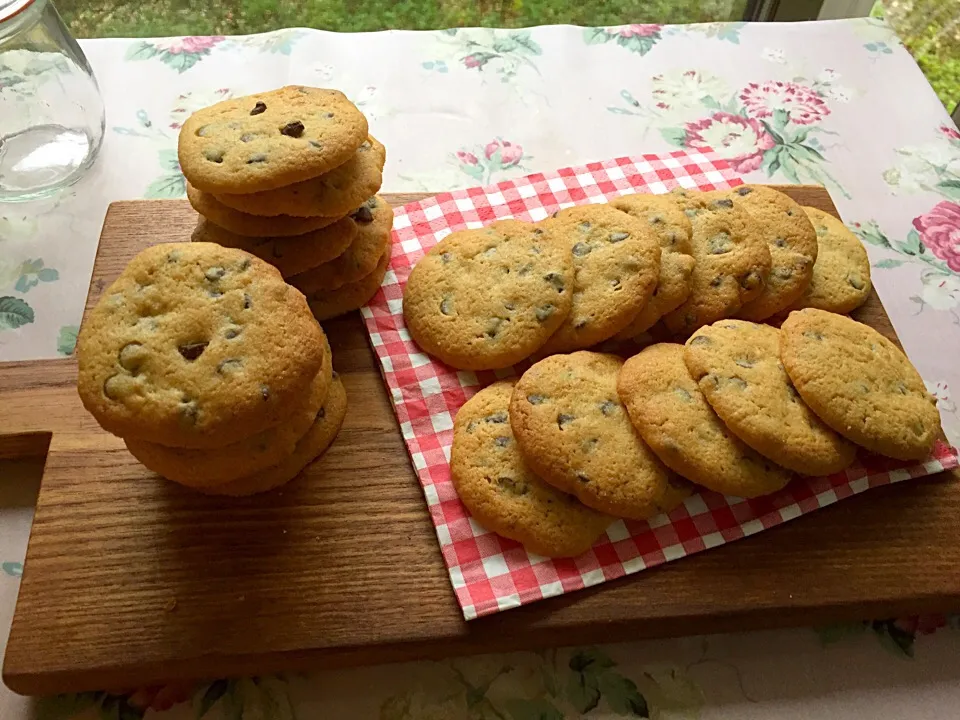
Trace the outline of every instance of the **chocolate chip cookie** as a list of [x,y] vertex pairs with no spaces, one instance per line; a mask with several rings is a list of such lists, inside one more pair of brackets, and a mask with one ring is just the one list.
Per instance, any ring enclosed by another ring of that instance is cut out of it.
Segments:
[[657,240],[646,224],[606,204],[571,207],[560,211],[541,224],[568,247],[573,256],[574,278],[571,311],[559,328],[540,349],[540,355],[564,352],[590,347],[612,337],[624,329],[644,307],[652,295],[660,272],[660,249]]
[[856,457],[856,448],[826,426],[800,398],[780,362],[779,331],[772,326],[737,320],[723,320],[699,329],[686,343],[684,354],[686,366],[715,412],[730,430],[753,449],[782,466],[804,475],[822,476],[838,472],[849,466]]
[[765,240],[752,223],[746,211],[737,205],[722,191],[702,193],[698,192],[679,191],[670,194],[677,200],[692,224],[692,253],[695,260],[689,298],[675,310],[664,316],[664,324],[670,332],[686,336],[701,326],[736,314],[746,304],[760,295],[771,267],[770,253]]
[[382,185],[382,175],[386,154],[384,146],[371,136],[358,148],[353,157],[345,163],[318,177],[274,190],[243,195],[219,194],[215,196],[222,204],[248,214],[263,216],[286,215],[300,217],[324,216],[329,217],[340,217],[352,211],[377,192]]
[[651,298],[637,316],[614,338],[620,340],[631,339],[651,328],[662,316],[674,310],[688,298],[690,290],[690,278],[695,264],[691,252],[691,224],[673,196],[638,193],[614,199],[609,205],[648,224],[660,244],[661,260],[659,277]]
[[790,313],[780,329],[780,349],[782,362],[800,396],[823,421],[837,432],[873,452],[903,460],[927,458],[941,433],[940,419],[935,400],[927,391],[920,375],[898,347],[875,330],[848,317],[816,309],[805,309]]
[[229,444],[281,423],[306,395],[325,358],[324,336],[311,315],[302,294],[284,282],[276,268],[243,251],[208,243],[174,243],[151,246],[138,254],[104,292],[96,306],[87,315],[77,338],[78,390],[84,405],[108,432],[175,447],[208,448]]
[[218,226],[236,234],[251,237],[279,237],[300,236],[335,224],[341,218],[329,217],[308,217],[304,218],[284,215],[269,217],[263,217],[240,212],[222,204],[212,194],[199,191],[187,182],[186,189],[187,197],[191,205],[199,214]]
[[192,235],[193,242],[209,242],[246,251],[266,261],[278,269],[283,277],[287,278],[333,260],[343,254],[359,235],[358,224],[349,217],[342,218],[330,226],[298,236],[286,237],[267,237],[255,238],[233,233],[201,217]]
[[513,220],[503,220],[479,229],[454,232],[435,245],[412,269],[404,291],[403,312],[411,336],[425,352],[456,368],[476,370],[505,368],[530,356],[561,326],[570,311],[573,288],[573,265],[568,245],[557,239],[549,228]]
[[319,323],[360,308],[369,302],[380,288],[386,274],[391,252],[389,247],[378,260],[377,265],[371,273],[354,282],[343,285],[335,290],[327,291],[318,291],[310,294],[307,298],[310,308]]
[[665,465],[694,483],[727,495],[750,498],[775,492],[785,487],[792,477],[790,473],[757,453],[729,431],[707,402],[683,361],[684,347],[678,344],[662,343],[648,347],[625,362],[618,380],[618,391],[632,421],[644,440]]
[[392,208],[381,198],[374,196],[361,206],[351,218],[358,230],[355,240],[344,252],[334,259],[305,271],[289,279],[289,283],[306,294],[336,290],[347,284],[357,281],[373,272],[383,255],[389,252],[394,214]]
[[860,240],[837,218],[816,208],[802,207],[814,226],[819,247],[817,260],[813,268],[811,281],[800,297],[790,307],[791,311],[811,307],[838,313],[849,313],[864,303],[872,290],[869,258]]
[[771,188],[759,185],[743,185],[727,192],[727,197],[746,210],[757,231],[767,243],[771,258],[771,268],[762,291],[755,299],[745,304],[738,313],[738,317],[748,320],[761,321],[783,310],[797,300],[810,283],[818,250],[815,231],[802,207],[788,196]]
[[550,557],[564,557],[580,555],[588,550],[615,519],[584,506],[573,497],[554,489],[534,474],[524,460],[512,431],[507,413],[514,382],[502,381],[481,390],[461,407],[455,418],[450,460],[452,480],[462,502],[480,525],[502,536],[522,543],[529,552]]
[[617,393],[617,378],[624,361],[613,355],[583,351],[565,355],[553,355],[536,363],[525,372],[514,388],[509,410],[510,423],[524,459],[537,475],[558,489],[576,496],[584,505],[612,515],[641,520],[673,509],[682,499],[669,483],[671,471],[661,463],[636,432]]
[[325,352],[323,364],[312,383],[308,395],[280,424],[254,435],[218,448],[194,449],[169,447],[129,437],[125,438],[126,447],[144,466],[164,477],[185,486],[196,488],[211,487],[229,482],[276,465],[292,454],[298,442],[312,426],[327,397],[332,379],[332,356],[325,337]]
[[321,408],[315,415],[314,423],[307,432],[297,443],[292,453],[279,464],[227,483],[199,489],[203,494],[240,497],[252,495],[275,489],[294,479],[311,463],[319,458],[334,441],[343,423],[347,409],[347,396],[340,378],[334,378],[327,395]]
[[198,111],[187,119],[179,133],[178,156],[182,172],[195,188],[215,194],[231,193],[244,194],[268,191],[320,176],[349,161],[368,136],[367,118],[340,91],[302,86],[287,86],[277,90],[226,100]]

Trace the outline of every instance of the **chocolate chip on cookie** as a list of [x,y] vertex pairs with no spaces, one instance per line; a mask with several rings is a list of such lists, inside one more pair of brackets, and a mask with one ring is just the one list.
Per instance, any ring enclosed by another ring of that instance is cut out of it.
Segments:
[[179,133],[178,158],[183,173],[194,187],[210,193],[246,194],[272,190],[319,176],[347,162],[367,137],[367,120],[361,113],[340,91],[300,86],[288,86],[272,91],[223,101],[198,111],[188,118]]
[[570,311],[573,281],[573,265],[568,246],[558,241],[548,228],[507,219],[480,229],[454,232],[435,245],[412,269],[404,291],[403,308],[405,320],[412,337],[423,350],[454,367],[464,369],[493,369],[507,367],[526,358],[542,346],[564,321]]
[[481,390],[461,407],[455,418],[450,459],[451,477],[460,499],[477,522],[492,531],[523,544],[528,551],[550,557],[576,556],[588,550],[615,519],[585,506],[573,497],[554,488],[533,473],[521,454],[507,417],[514,382],[502,381]]
[[940,419],[935,400],[927,391],[922,378],[900,349],[877,331],[846,316],[811,308],[790,313],[780,329],[781,358],[785,369],[804,402],[833,430],[860,445],[880,454],[904,460],[927,458],[941,432]]

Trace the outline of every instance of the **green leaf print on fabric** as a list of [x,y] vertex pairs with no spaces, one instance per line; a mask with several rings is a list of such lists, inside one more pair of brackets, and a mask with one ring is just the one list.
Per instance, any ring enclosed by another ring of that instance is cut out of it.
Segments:
[[541,653],[515,653],[503,656],[480,656],[423,665],[419,682],[410,683],[404,693],[389,697],[380,707],[380,720],[475,720],[479,718],[505,720],[544,718],[552,720],[619,716],[638,718],[657,717],[696,718],[703,704],[702,692],[686,671],[677,667],[653,666],[625,669],[601,648],[581,648],[569,650],[550,649]]
[[[530,30],[498,30],[487,28],[455,28],[435,35],[442,45],[448,48],[449,65],[459,65],[469,71],[475,70],[483,75],[492,69],[504,84],[509,82],[525,67],[539,75],[539,69],[533,59],[543,55],[542,47],[533,39]],[[432,57],[420,64],[424,69],[446,72],[448,68],[445,59]]]
[[514,176],[529,172],[522,162],[532,160],[531,156],[525,156],[521,145],[498,137],[483,146],[463,147],[452,155],[451,161],[457,164],[460,170],[479,183],[485,185],[489,184],[494,181],[496,175],[503,174]]
[[181,74],[187,71],[203,58],[209,55],[212,48],[224,41],[224,37],[220,36],[170,38],[138,42],[131,45],[125,56],[125,61],[144,61],[157,58],[166,65],[174,69]]
[[834,70],[825,70],[814,82],[795,77],[792,81],[750,82],[731,95],[721,79],[704,70],[689,69],[672,71],[652,77],[651,103],[640,103],[626,88],[619,93],[628,107],[607,109],[617,114],[642,116],[648,125],[658,125],[662,137],[673,146],[698,150],[711,149],[729,162],[736,173],[759,171],[772,178],[778,174],[793,183],[811,182],[825,185],[849,198],[849,194],[836,180],[827,168],[830,164],[816,135],[835,135],[823,125],[832,112],[830,103],[847,97],[850,92],[835,84],[840,76]]
[[34,322],[35,318],[34,310],[24,300],[10,296],[0,297],[0,331],[10,329],[15,329],[27,324]]
[[77,325],[67,325],[61,327],[58,333],[57,344],[57,351],[59,355],[64,356],[72,355],[76,345],[79,328]]
[[176,149],[163,149],[158,152],[159,164],[167,172],[155,179],[149,184],[145,192],[145,197],[152,199],[177,198],[184,196],[186,182],[180,167]]
[[584,42],[589,45],[600,44],[615,41],[617,45],[642,56],[646,54],[660,41],[662,26],[657,24],[632,24],[623,26],[606,28],[601,27],[585,28],[583,32]]
[[883,172],[884,180],[895,195],[928,192],[935,193],[946,199],[960,203],[960,131],[949,125],[940,125],[933,134],[933,140],[920,145],[897,148],[895,152],[897,156],[897,163]]
[[555,706],[545,699],[513,699],[506,701],[505,706],[511,720],[564,720],[564,715]]
[[19,276],[14,288],[19,293],[26,293],[41,282],[47,283],[59,280],[59,274],[56,269],[44,267],[44,262],[42,258],[25,260],[20,267]]
[[23,570],[23,564],[19,562],[5,561],[7,562],[0,563],[0,570],[6,575],[12,577],[21,577]]
[[35,714],[36,720],[73,720],[82,713],[94,709],[99,720],[142,720],[144,711],[131,705],[127,697],[112,695],[102,691],[44,697],[38,699]]

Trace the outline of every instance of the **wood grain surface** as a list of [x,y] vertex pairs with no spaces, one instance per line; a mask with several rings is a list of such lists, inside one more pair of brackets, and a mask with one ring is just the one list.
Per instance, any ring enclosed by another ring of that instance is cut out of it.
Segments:
[[[17,692],[31,694],[156,685],[168,680],[269,673],[286,670],[664,636],[820,623],[960,609],[960,497],[950,474],[870,491],[764,533],[621,580],[466,623],[456,603],[427,510],[358,314],[324,324],[349,397],[349,412],[337,442],[304,476],[276,492],[239,501],[204,497],[160,479],[134,461],[119,439],[102,431],[84,411],[74,389],[76,370],[72,359],[0,364],[0,458],[47,456],[46,465],[3,671],[4,681]],[[185,201],[131,201],[110,205],[89,291],[88,308],[137,251],[153,243],[188,239],[197,216]],[[894,332],[875,294],[856,315],[891,338]],[[787,187],[799,202],[836,212],[823,188]],[[395,204],[421,196],[392,196]]]

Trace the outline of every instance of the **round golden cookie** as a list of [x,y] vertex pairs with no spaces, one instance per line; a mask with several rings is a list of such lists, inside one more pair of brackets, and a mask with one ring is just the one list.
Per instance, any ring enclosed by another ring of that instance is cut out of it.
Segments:
[[363,206],[368,212],[352,216],[358,229],[355,240],[341,255],[330,261],[311,268],[289,279],[289,283],[308,295],[315,292],[336,290],[345,285],[357,281],[373,272],[384,253],[388,253],[391,245],[391,232],[394,216],[393,211],[389,204],[377,195],[368,199]]
[[357,224],[349,217],[344,217],[327,227],[298,236],[254,238],[236,234],[218,226],[201,216],[192,236],[193,242],[211,242],[228,247],[240,249],[257,256],[276,267],[285,279],[324,263],[328,263],[342,254],[355,240],[359,232]]
[[941,433],[940,419],[935,400],[927,391],[920,375],[900,349],[877,331],[846,316],[815,309],[805,309],[790,313],[780,329],[780,354],[786,371],[801,397],[821,419],[838,433],[873,452],[903,460],[927,458]]
[[687,368],[715,412],[729,429],[749,446],[777,464],[804,475],[822,476],[839,472],[853,463],[857,449],[825,425],[803,402],[790,382],[779,357],[779,331],[772,326],[737,320],[723,320],[699,329],[686,343],[684,358]]
[[534,474],[524,460],[513,434],[507,413],[514,382],[502,381],[482,389],[461,407],[455,418],[450,459],[451,478],[461,500],[478,524],[502,536],[522,543],[529,552],[549,557],[566,557],[579,555],[587,551],[613,522],[613,518],[586,507],[572,496],[556,490]]
[[382,172],[386,155],[385,147],[371,136],[357,149],[352,158],[342,165],[318,177],[274,190],[243,195],[219,194],[215,196],[222,204],[245,213],[262,216],[286,215],[300,217],[324,216],[329,217],[340,217],[352,211],[377,192],[382,185]]
[[762,292],[771,264],[770,252],[765,241],[744,209],[736,206],[722,191],[700,192],[676,191],[670,194],[675,198],[692,222],[692,253],[695,260],[688,299],[675,310],[664,316],[664,324],[670,332],[685,335],[691,333],[699,327],[733,315]]
[[743,306],[737,316],[745,320],[758,321],[764,320],[783,310],[795,301],[810,284],[818,249],[815,231],[802,207],[786,194],[762,185],[743,185],[725,193],[739,206],[745,209],[767,243],[771,258],[771,268],[762,291],[758,297]]
[[324,335],[312,317],[303,294],[285,283],[276,268],[245,252],[209,243],[173,243],[152,246],[139,253],[110,285],[84,321],[77,340],[78,390],[85,407],[107,431],[174,447],[209,448],[229,444],[279,424],[306,395],[325,358]]
[[684,347],[678,344],[662,343],[648,347],[625,362],[618,380],[618,391],[632,422],[644,440],[665,465],[692,482],[722,494],[750,498],[775,492],[786,486],[792,478],[791,473],[758,454],[729,431],[707,402],[683,361]]
[[530,356],[559,328],[570,311],[573,282],[573,265],[568,246],[558,240],[549,228],[513,220],[503,220],[479,229],[453,232],[430,249],[411,271],[404,290],[403,310],[406,323],[412,337],[423,350],[455,368],[476,370],[505,368]]
[[510,423],[521,452],[529,467],[541,478],[558,489],[573,495],[588,507],[615,516],[641,520],[672,509],[684,499],[670,483],[671,471],[661,463],[636,432],[617,394],[617,378],[624,361],[613,355],[581,351],[566,355],[552,355],[536,363],[525,372],[515,386],[509,408]]
[[187,197],[192,207],[201,215],[220,227],[236,234],[255,238],[300,236],[333,225],[341,219],[336,217],[311,217],[305,218],[282,215],[273,217],[263,217],[240,212],[222,204],[211,194],[196,189],[188,182],[186,186]]
[[385,277],[391,254],[389,246],[370,274],[352,283],[348,283],[333,291],[316,291],[307,297],[309,306],[317,321],[321,322],[347,313],[360,308],[370,301],[379,289]]
[[219,448],[196,449],[168,447],[129,437],[124,439],[126,446],[133,456],[150,470],[177,483],[194,488],[211,487],[229,482],[276,465],[292,454],[298,442],[312,426],[327,397],[332,379],[332,357],[327,343],[323,364],[313,381],[307,397],[280,424],[249,437]]
[[813,267],[812,280],[800,297],[789,307],[790,311],[810,307],[837,313],[848,313],[860,306],[867,300],[872,289],[869,258],[860,240],[837,218],[816,208],[802,207],[814,227],[819,248],[817,260]]
[[644,307],[652,296],[660,271],[660,249],[657,240],[646,224],[606,204],[569,207],[556,213],[541,224],[570,249],[573,256],[574,278],[571,311],[559,328],[540,349],[539,355],[567,352],[590,347],[611,338],[624,329]]
[[633,338],[649,329],[664,315],[674,310],[688,298],[690,290],[690,280],[694,265],[691,248],[691,224],[673,196],[638,193],[617,198],[609,202],[611,206],[626,213],[647,224],[660,242],[661,262],[657,284],[649,301],[628,326],[614,337],[618,340],[625,340]]
[[227,483],[198,489],[204,494],[211,495],[241,497],[269,491],[280,487],[296,477],[312,462],[318,459],[334,441],[343,423],[347,409],[347,399],[345,390],[340,379],[335,377],[330,386],[329,392],[321,408],[315,415],[314,423],[307,432],[297,443],[292,453],[277,465]]
[[226,100],[196,112],[187,119],[179,132],[178,157],[182,172],[194,187],[210,193],[252,193],[272,190],[322,175],[347,162],[368,136],[367,119],[341,91],[301,86],[287,86],[272,91]]

